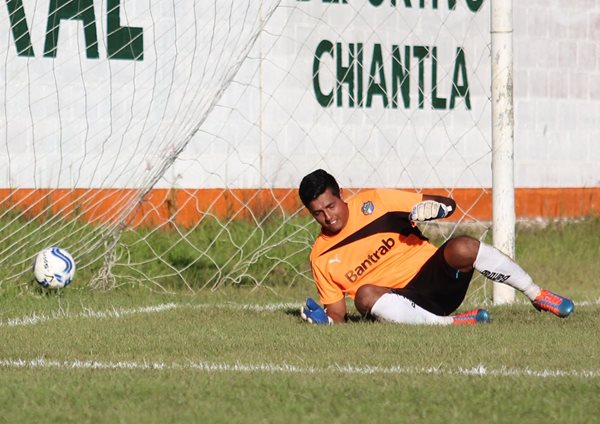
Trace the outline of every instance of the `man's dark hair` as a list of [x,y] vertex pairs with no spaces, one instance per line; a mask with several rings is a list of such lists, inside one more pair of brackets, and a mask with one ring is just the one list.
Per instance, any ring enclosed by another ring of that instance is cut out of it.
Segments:
[[308,208],[309,203],[314,200],[322,194],[328,189],[330,189],[333,195],[340,198],[340,189],[338,184],[334,177],[323,169],[317,169],[304,177],[301,182],[299,188],[299,195],[304,206]]

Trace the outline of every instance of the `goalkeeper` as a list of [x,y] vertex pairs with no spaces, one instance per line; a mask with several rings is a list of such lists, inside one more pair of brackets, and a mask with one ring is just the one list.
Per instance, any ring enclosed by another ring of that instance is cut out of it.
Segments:
[[322,307],[310,297],[301,311],[302,317],[309,322],[320,324],[340,323],[346,320],[345,296],[351,297],[362,316],[370,316],[378,320],[410,324],[472,324],[490,322],[489,313],[482,308],[452,316],[464,299],[474,270],[480,271],[487,279],[514,287],[528,297],[537,309],[548,311],[560,317],[566,317],[574,311],[574,305],[571,300],[540,288],[519,265],[495,248],[469,236],[456,236],[437,248],[425,238],[415,223],[450,216],[456,209],[455,201],[447,197],[384,189],[362,191],[347,202],[343,200],[339,186],[334,177],[321,168],[305,176],[301,181],[299,192],[302,202],[321,227],[321,231],[315,242],[310,255],[311,268]]

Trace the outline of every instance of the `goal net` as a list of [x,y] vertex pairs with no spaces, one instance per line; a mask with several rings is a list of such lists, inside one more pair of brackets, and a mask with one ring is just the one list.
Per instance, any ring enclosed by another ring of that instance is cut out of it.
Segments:
[[459,223],[468,223],[477,237],[484,237],[488,228],[491,179],[489,6],[481,0],[250,1],[104,1],[80,0],[40,2],[19,0],[8,2],[2,20],[2,99],[0,113],[3,138],[0,159],[0,259],[2,284],[29,285],[31,258],[42,248],[56,244],[70,251],[78,264],[77,284],[107,288],[134,283],[165,291],[181,287],[193,291],[230,284],[276,287],[307,283],[311,280],[307,257],[318,228],[304,212],[296,195],[301,176],[322,167],[337,177],[347,196],[366,187],[394,187],[456,197],[460,208],[449,225],[430,224],[424,230],[443,239],[454,233]]

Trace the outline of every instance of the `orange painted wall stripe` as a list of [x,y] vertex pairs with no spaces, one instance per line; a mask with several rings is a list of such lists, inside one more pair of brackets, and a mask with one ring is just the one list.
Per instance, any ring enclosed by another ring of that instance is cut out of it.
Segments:
[[[0,189],[0,212],[12,209],[30,219],[44,220],[57,215],[70,219],[76,218],[89,223],[117,223],[122,221],[126,226],[157,226],[169,223],[190,227],[208,215],[220,218],[242,219],[262,218],[269,214],[277,216],[294,213],[302,208],[296,189],[281,188],[273,189],[153,189],[136,208],[131,209],[131,202],[139,193],[134,189]],[[583,217],[593,214],[600,215],[600,187],[590,188],[516,188],[515,201],[517,218],[560,218]],[[450,192],[440,189],[422,189],[426,193],[450,196],[457,201],[458,209],[450,219],[469,221],[490,221],[492,216],[492,189],[473,189],[454,189]],[[357,190],[344,189],[346,194]]]

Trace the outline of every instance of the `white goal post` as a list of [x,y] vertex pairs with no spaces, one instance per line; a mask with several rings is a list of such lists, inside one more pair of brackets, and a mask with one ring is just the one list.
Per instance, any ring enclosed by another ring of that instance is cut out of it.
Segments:
[[[495,10],[505,17],[510,1],[458,0],[273,0],[148,2],[76,0],[41,2],[17,0],[8,2],[0,21],[2,73],[0,184],[0,260],[2,284],[27,285],[31,260],[36,252],[49,245],[63,246],[76,257],[81,284],[105,287],[139,283],[160,289],[184,287],[192,291],[234,283],[273,287],[311,282],[306,258],[316,230],[297,199],[297,186],[303,175],[321,166],[335,175],[349,194],[366,187],[392,187],[447,195],[456,198],[460,206],[450,225],[429,224],[424,230],[450,237],[464,223],[481,239],[491,230],[490,200],[494,194],[494,241],[506,254],[514,254],[514,205],[508,185],[511,155],[506,142],[512,142],[512,128],[491,123],[512,113],[512,105],[496,103],[499,98],[510,100],[509,62],[494,59],[509,48],[505,21],[496,21]],[[474,292],[488,298],[485,283]]]
[[[491,42],[492,76],[491,98],[492,102],[492,170],[493,204],[493,238],[494,246],[512,258],[515,258],[515,226],[516,222],[514,192],[515,188],[514,171],[514,123],[513,100],[513,60],[512,37],[513,32],[512,17],[512,0],[491,0]],[[493,283],[493,299],[495,304],[513,303],[515,296],[515,290],[510,286],[499,283]]]

